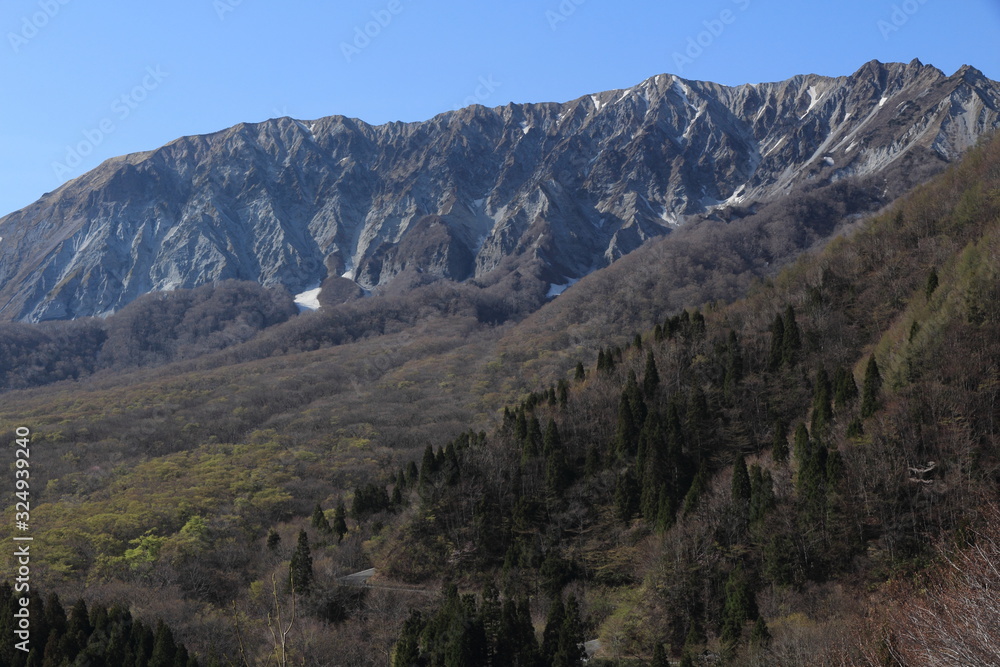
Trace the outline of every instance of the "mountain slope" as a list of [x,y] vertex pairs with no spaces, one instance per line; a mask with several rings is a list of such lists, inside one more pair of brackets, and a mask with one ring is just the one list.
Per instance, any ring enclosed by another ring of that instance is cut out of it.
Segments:
[[307,123],[286,118],[237,126],[211,135],[183,138],[157,150],[113,159],[0,222],[0,317],[31,322],[111,313],[144,293],[234,278],[301,291],[343,274],[368,290],[386,285],[401,274],[421,274],[459,280],[511,273],[528,261],[539,267],[544,280],[557,284],[588,274],[695,216],[729,205],[748,205],[799,189],[851,178],[888,179],[887,199],[901,193],[956,157],[1000,122],[1000,85],[967,66],[950,77],[916,61],[907,65],[870,62],[850,77],[797,76],[785,82],[728,87],[660,74],[630,89],[595,94],[562,104],[512,104],[492,109],[475,106],[420,122],[373,126],[337,115]]
[[[389,475],[386,483],[406,499],[389,537],[373,541],[377,571],[406,580],[492,581],[509,602],[531,598],[576,605],[613,660],[646,664],[658,645],[690,664],[778,664],[937,665],[947,655],[962,656],[946,664],[992,665],[1000,637],[1000,610],[981,591],[996,588],[997,481],[1000,477],[1000,434],[996,428],[1000,342],[1000,140],[994,140],[845,239],[799,261],[746,299],[705,311],[684,310],[627,345],[601,348],[596,367],[581,364],[575,374],[505,410],[502,426],[488,435],[469,435],[424,456],[418,475]],[[433,612],[407,622],[400,643],[428,659],[460,642],[436,633],[434,628],[461,615],[447,599]],[[482,622],[491,648],[499,653],[520,640],[489,631],[489,586],[465,607],[466,642]],[[550,611],[542,652],[553,625]],[[541,664],[564,664],[548,654]]]
[[[410,607],[437,603],[424,592],[369,590],[360,601],[337,587],[338,577],[371,567],[436,591],[438,577],[456,579],[468,591],[494,578],[508,600],[530,594],[535,602],[523,615],[540,626],[547,605],[569,581],[588,634],[638,660],[648,660],[653,644],[669,640],[673,651],[720,651],[727,635],[749,664],[837,664],[861,664],[859,642],[910,641],[910,633],[881,636],[885,608],[919,601],[922,592],[893,589],[980,525],[983,500],[995,498],[1000,468],[996,427],[1000,254],[1000,141],[994,140],[845,239],[801,260],[744,300],[648,319],[658,327],[623,349],[622,331],[580,343],[602,348],[600,371],[590,355],[579,356],[586,377],[575,380],[564,365],[563,383],[522,398],[501,427],[446,443],[466,427],[486,428],[503,405],[480,379],[501,375],[511,390],[536,383],[534,372],[493,345],[502,332],[530,347],[538,321],[486,328],[468,313],[441,313],[353,343],[305,352],[283,352],[218,368],[204,360],[8,393],[0,407],[0,432],[10,442],[16,426],[31,424],[36,582],[64,592],[85,589],[89,601],[127,600],[136,616],[165,619],[195,651],[240,655],[232,612],[234,601],[252,653],[266,656],[272,580],[285,581],[298,531],[307,531],[315,566],[314,592],[300,603],[293,648],[299,654],[357,665],[384,664]],[[329,510],[342,501],[353,509],[343,542],[308,518],[317,503]],[[759,615],[773,642],[766,650],[753,637],[746,615]],[[425,475],[408,466],[428,444],[437,448]],[[420,651],[442,650],[450,638],[425,633]],[[607,298],[594,293],[576,307],[606,311]],[[751,487],[731,483],[742,453]],[[620,265],[643,259],[663,271],[657,255],[641,252]],[[874,356],[883,382],[865,382]],[[729,597],[757,601],[733,610]],[[652,355],[660,382],[647,381]],[[571,288],[585,292],[599,273]],[[758,494],[768,474],[773,494]],[[316,314],[278,326],[302,326]],[[559,309],[559,298],[537,315]]]

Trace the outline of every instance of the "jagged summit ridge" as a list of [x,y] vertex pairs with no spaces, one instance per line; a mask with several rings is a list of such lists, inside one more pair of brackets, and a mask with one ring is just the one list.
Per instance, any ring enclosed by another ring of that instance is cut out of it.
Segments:
[[385,285],[403,273],[416,271],[461,281],[532,264],[555,284],[583,276],[683,222],[685,218],[721,206],[765,200],[803,185],[949,162],[999,124],[1000,86],[968,67],[949,77],[930,65],[870,62],[849,77],[799,76],[780,82],[725,86],[660,74],[630,88],[588,95],[566,103],[510,104],[495,108],[473,106],[420,122],[373,125],[337,115],[308,122],[287,118],[237,126],[208,135],[181,138],[157,150],[115,158],[0,222],[0,317],[34,321],[111,313],[143,293],[233,278],[284,286],[296,294],[328,277],[342,274],[369,290]]

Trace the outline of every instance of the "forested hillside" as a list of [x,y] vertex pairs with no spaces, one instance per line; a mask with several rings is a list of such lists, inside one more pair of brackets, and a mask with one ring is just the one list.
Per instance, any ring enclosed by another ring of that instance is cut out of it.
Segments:
[[[149,626],[133,617],[125,603],[116,603],[109,608],[102,605],[88,606],[83,598],[78,599],[68,613],[56,593],[52,593],[45,597],[35,589],[22,598],[22,589],[15,590],[7,581],[0,584],[0,662],[11,667],[43,665],[104,665],[120,667],[197,667],[202,664],[219,667],[218,657],[213,655],[206,663],[201,663],[189,653],[185,646],[176,642],[171,628],[161,621]],[[29,619],[29,631],[19,630],[21,619]]]
[[[596,365],[579,365],[572,377],[506,410],[502,427],[488,436],[467,437],[425,456],[417,474],[389,480],[408,502],[389,537],[377,544],[375,564],[390,577],[413,582],[444,578],[491,587],[478,601],[447,598],[436,614],[408,620],[394,664],[489,664],[514,650],[534,653],[519,664],[579,664],[560,647],[560,632],[600,637],[607,658],[654,660],[662,643],[676,660],[717,654],[735,664],[950,664],[979,664],[998,647],[996,605],[980,607],[964,627],[995,628],[965,636],[966,657],[949,662],[946,644],[962,637],[963,627],[946,625],[964,595],[972,595],[996,541],[996,516],[982,509],[995,501],[998,478],[997,408],[1000,307],[998,244],[1000,240],[1000,145],[995,141],[852,236],[800,262],[743,301],[674,315],[624,346],[600,350]],[[530,600],[552,602],[539,650],[521,648],[523,632],[503,631]],[[935,564],[944,558],[958,564],[959,576],[949,580],[952,606],[931,599],[925,584],[944,576]]]
[[[161,619],[204,665],[212,648],[235,664],[378,665],[580,665],[582,643],[606,664],[759,664],[988,665],[997,648],[995,601],[975,597],[995,582],[998,469],[997,431],[1000,345],[1000,141],[995,139],[882,213],[764,282],[749,283],[760,269],[747,259],[732,290],[750,294],[732,303],[694,299],[682,310],[656,296],[679,294],[655,278],[665,253],[640,251],[642,281],[632,285],[595,274],[521,323],[526,304],[478,300],[447,284],[425,285],[417,302],[391,296],[377,309],[361,304],[295,319],[240,342],[243,324],[220,339],[179,314],[149,354],[155,362],[190,361],[125,373],[138,348],[125,345],[112,367],[86,381],[5,394],[0,416],[4,434],[27,422],[34,432],[38,579],[70,600],[83,595],[91,606],[126,601],[147,626]],[[702,227],[734,248],[746,229],[752,241],[796,238],[748,214]],[[621,315],[629,288],[651,318]],[[375,566],[368,588],[341,578]]]

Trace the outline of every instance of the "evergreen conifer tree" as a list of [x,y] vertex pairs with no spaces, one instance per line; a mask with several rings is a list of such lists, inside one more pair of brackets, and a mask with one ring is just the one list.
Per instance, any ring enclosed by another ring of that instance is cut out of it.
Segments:
[[315,506],[311,519],[311,525],[320,532],[328,534],[333,531],[320,504],[318,502]]
[[55,633],[60,635],[65,634],[67,626],[67,615],[56,592],[49,595],[45,608],[45,623],[51,633]]
[[266,538],[266,545],[268,549],[272,550],[276,550],[281,540],[279,533],[273,528],[269,528]]
[[578,602],[575,595],[570,594],[565,605],[565,611],[562,624],[559,630],[558,646],[552,663],[553,667],[578,667],[582,665],[586,656],[583,645],[585,641]]
[[699,340],[705,337],[706,330],[706,321],[703,314],[697,309],[690,315],[690,336],[692,340]]
[[799,329],[796,320],[794,308],[788,304],[784,316],[784,331],[782,349],[782,363],[789,366],[793,366],[797,360],[797,354],[801,346],[801,339]]
[[567,461],[565,451],[560,447],[556,447],[551,450],[546,458],[546,488],[549,493],[558,498],[572,482],[572,472]]
[[707,485],[707,478],[708,474],[704,464],[695,476],[684,498],[683,505],[683,513],[686,515],[692,512],[696,508]]
[[751,523],[759,523],[775,505],[775,500],[772,474],[767,470],[763,470],[756,464],[751,467],[750,478],[751,482],[750,519]]
[[565,607],[561,596],[557,595],[554,598],[550,606],[542,638],[541,652],[544,664],[551,665],[559,648],[559,640],[565,618]]
[[614,447],[615,453],[619,458],[623,458],[634,452],[635,444],[639,431],[634,421],[632,409],[627,388],[622,394],[619,402],[618,419]]
[[774,423],[772,446],[772,459],[779,464],[787,462],[788,456],[787,427],[783,421],[779,419]]
[[342,501],[338,501],[335,511],[332,527],[333,532],[337,534],[338,538],[338,543],[341,542],[348,531],[348,527],[346,521],[346,507]]
[[811,421],[811,431],[815,437],[821,437],[825,433],[832,420],[831,389],[830,383],[826,370],[821,367],[817,373],[814,388]]
[[853,375],[841,366],[835,371],[834,382],[834,404],[838,410],[846,407],[848,403],[856,398],[858,394],[857,387]]
[[411,610],[410,616],[405,622],[393,655],[392,667],[420,667],[420,653],[419,646],[420,636],[425,624],[421,613],[417,610]]
[[617,477],[614,498],[617,516],[621,521],[626,523],[631,521],[636,511],[636,497],[638,493],[636,487],[636,482],[630,469],[625,471]]
[[509,598],[504,601],[493,665],[509,665],[519,667],[532,667],[537,664],[539,657],[539,648],[534,628],[532,624],[527,601],[523,600],[516,602]]
[[664,533],[674,524],[675,514],[675,506],[669,490],[662,487],[659,496],[659,506],[654,527],[657,532]]
[[298,536],[297,545],[290,562],[289,571],[290,584],[293,592],[301,594],[308,595],[311,589],[313,577],[313,563],[307,535],[305,531],[301,530]]
[[669,662],[663,644],[658,642],[654,645],[654,649],[651,663],[651,667],[669,667]]
[[555,421],[549,418],[543,438],[543,453],[547,455],[555,451],[562,451],[562,445],[558,427]]
[[936,269],[932,268],[928,276],[925,286],[925,298],[929,300],[938,287],[939,285],[939,278]]
[[750,640],[751,645],[762,648],[768,646],[771,641],[771,636],[763,617],[758,617],[751,633]]
[[861,411],[862,418],[867,418],[872,416],[878,408],[878,398],[882,383],[880,371],[875,357],[871,356],[867,364],[863,387]]
[[725,586],[726,599],[723,611],[721,638],[724,644],[733,644],[739,639],[746,622],[754,620],[759,616],[754,593],[748,577],[739,565],[730,575]]
[[536,416],[532,415],[528,421],[527,430],[527,434],[524,441],[524,446],[522,452],[522,460],[526,461],[539,455],[544,439],[539,420]]
[[646,362],[643,379],[643,392],[645,396],[650,397],[654,396],[660,383],[660,378],[653,351],[649,350],[647,353]]
[[177,648],[171,631],[169,627],[161,621],[158,621],[156,629],[153,648],[147,667],[174,667],[174,661],[176,656]]
[[794,440],[794,454],[796,461],[800,467],[804,465],[810,451],[811,447],[810,437],[807,429],[804,423],[800,423],[796,430]]
[[437,472],[437,461],[433,449],[431,445],[427,445],[424,452],[420,468],[418,482],[421,492],[426,491],[433,484],[433,480]]

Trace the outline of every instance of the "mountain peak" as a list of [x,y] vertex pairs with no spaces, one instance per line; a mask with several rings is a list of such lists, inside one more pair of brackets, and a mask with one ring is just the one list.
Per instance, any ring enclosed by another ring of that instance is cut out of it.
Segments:
[[981,70],[967,64],[963,64],[956,72],[954,76],[969,82],[973,82],[990,81]]
[[367,290],[383,287],[406,272],[454,280],[498,280],[522,268],[561,282],[582,277],[695,216],[775,198],[799,188],[876,175],[910,184],[908,172],[925,173],[956,157],[980,135],[1000,126],[1000,87],[969,67],[960,76],[978,81],[974,91],[953,104],[954,87],[933,86],[940,72],[915,60],[908,64],[869,62],[850,77],[797,76],[782,82],[730,87],[661,73],[627,89],[594,93],[569,102],[468,107],[421,122],[374,125],[337,115],[306,122],[282,118],[177,140],[155,151],[113,159],[0,222],[0,317],[33,321],[111,313],[146,292],[233,278],[286,287],[295,295],[331,276],[348,275]]

